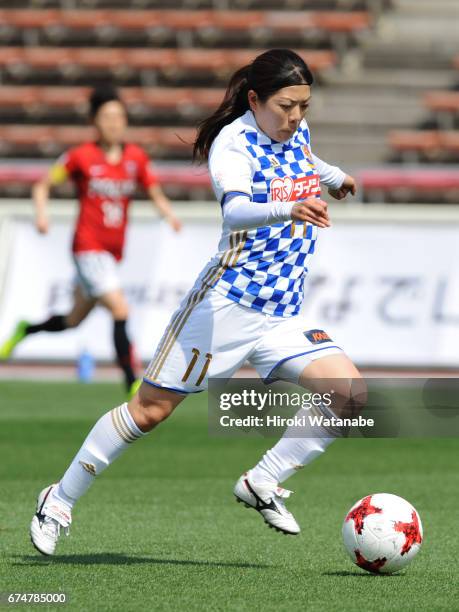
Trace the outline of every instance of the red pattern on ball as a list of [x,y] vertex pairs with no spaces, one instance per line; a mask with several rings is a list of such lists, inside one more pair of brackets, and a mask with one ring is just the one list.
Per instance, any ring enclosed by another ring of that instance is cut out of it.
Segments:
[[354,552],[356,556],[356,564],[363,569],[373,573],[379,573],[380,568],[383,567],[387,560],[385,557],[376,559],[377,560],[371,561],[367,560],[360,552],[357,548]]
[[417,514],[413,509],[412,514],[412,521],[408,523],[404,523],[400,521],[396,522],[394,526],[395,531],[404,533],[405,537],[405,541],[400,553],[402,555],[407,554],[415,543],[420,544],[422,543],[422,537],[420,531],[420,527],[418,518]]
[[362,499],[361,503],[357,507],[350,511],[346,518],[346,521],[353,520],[356,533],[360,534],[362,533],[364,520],[367,516],[372,514],[381,513],[383,509],[371,505],[371,500],[372,496],[370,495]]

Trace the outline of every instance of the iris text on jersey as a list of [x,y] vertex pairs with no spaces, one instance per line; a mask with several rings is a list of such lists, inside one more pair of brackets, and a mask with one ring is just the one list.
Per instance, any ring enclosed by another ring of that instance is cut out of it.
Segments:
[[315,174],[313,175],[309,175],[294,179],[288,176],[282,177],[277,177],[271,180],[270,185],[271,201],[281,201],[285,202],[290,201],[297,201],[312,196],[316,196],[320,195],[320,177]]

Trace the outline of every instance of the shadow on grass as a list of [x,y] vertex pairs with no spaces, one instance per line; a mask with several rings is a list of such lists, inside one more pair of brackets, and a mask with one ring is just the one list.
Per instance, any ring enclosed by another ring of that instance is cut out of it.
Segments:
[[272,565],[241,562],[226,562],[198,560],[153,558],[154,557],[130,556],[119,553],[98,553],[85,555],[78,554],[72,555],[55,555],[52,557],[40,557],[32,555],[17,555],[14,557],[23,561],[11,564],[17,566],[40,566],[52,564],[83,565],[121,565],[156,564],[173,565],[196,566],[222,567],[235,568],[256,568],[260,569],[273,567]]
[[379,574],[367,572],[353,571],[328,571],[321,574],[324,576],[332,576],[336,577],[338,576],[345,577],[368,578],[390,578],[401,577],[404,575],[399,573],[395,574],[385,574],[381,573]]

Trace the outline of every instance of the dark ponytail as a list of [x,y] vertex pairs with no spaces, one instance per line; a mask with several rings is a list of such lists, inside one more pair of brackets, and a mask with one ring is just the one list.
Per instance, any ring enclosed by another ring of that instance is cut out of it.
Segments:
[[207,160],[212,143],[222,128],[241,116],[249,109],[248,94],[249,90],[254,90],[257,94],[260,101],[264,102],[277,91],[284,87],[303,84],[312,85],[313,77],[307,65],[299,55],[292,51],[284,49],[273,49],[256,57],[252,63],[238,70],[231,78],[222,102],[214,114],[201,122],[198,127],[198,134],[193,147],[193,161],[203,161]]
[[248,81],[251,65],[247,65],[235,72],[231,78],[222,102],[214,114],[201,122],[198,127],[198,135],[193,148],[193,162],[198,159],[202,161],[207,159],[211,144],[222,128],[230,123],[238,117],[242,115],[249,109],[248,94],[249,88]]

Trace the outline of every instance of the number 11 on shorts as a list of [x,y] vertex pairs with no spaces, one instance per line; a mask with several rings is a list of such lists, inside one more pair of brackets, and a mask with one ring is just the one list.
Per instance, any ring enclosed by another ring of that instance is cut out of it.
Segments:
[[[200,350],[196,348],[192,348],[193,355],[184,374],[182,378],[182,382],[186,382],[194,368],[200,356]],[[206,360],[203,366],[198,378],[196,382],[196,386],[199,386],[202,382],[206,374],[209,367],[210,362],[212,358],[212,354],[206,352]]]

